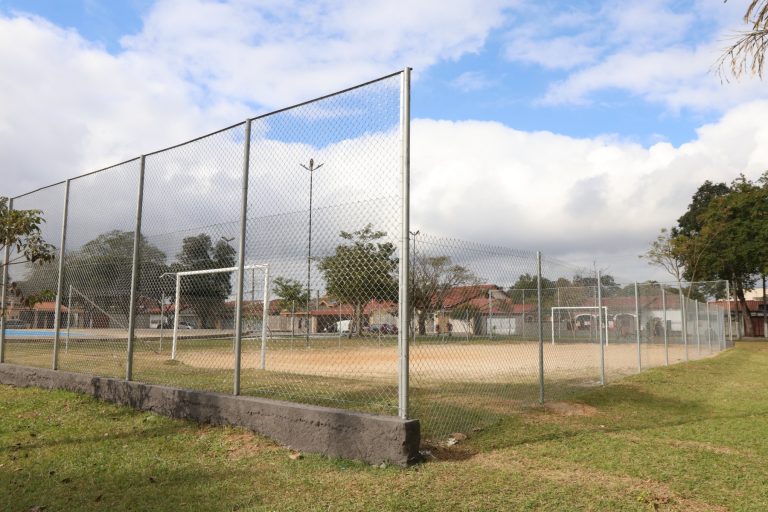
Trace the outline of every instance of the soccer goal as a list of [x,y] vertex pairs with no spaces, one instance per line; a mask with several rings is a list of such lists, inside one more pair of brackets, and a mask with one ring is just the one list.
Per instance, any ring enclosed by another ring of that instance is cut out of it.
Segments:
[[[600,307],[596,306],[556,306],[551,308],[551,343],[555,345],[555,319],[556,313],[563,311],[568,313],[569,320],[572,318],[570,313],[583,311],[592,312],[590,316],[591,320],[595,318],[595,311],[602,311],[602,328],[604,332],[605,340],[605,344],[608,345],[608,308],[605,306]],[[577,327],[576,322],[572,322],[572,329],[575,331]],[[558,317],[558,325],[559,323],[559,315]],[[592,327],[590,323],[590,331]]]
[[[180,326],[182,287],[182,279],[191,276],[199,276],[215,274],[236,272],[240,269],[237,267],[231,267],[227,268],[223,268],[178,272],[170,275],[176,275],[174,319],[171,356],[172,360],[176,360],[178,339]],[[263,272],[262,315],[262,319],[260,328],[261,342],[261,368],[265,369],[266,364],[267,326],[269,311],[269,266],[265,264],[244,265],[244,277],[246,270],[254,271],[259,270]],[[242,333],[242,323],[240,326],[235,325],[235,330],[239,327]],[[193,327],[188,325],[187,328]]]

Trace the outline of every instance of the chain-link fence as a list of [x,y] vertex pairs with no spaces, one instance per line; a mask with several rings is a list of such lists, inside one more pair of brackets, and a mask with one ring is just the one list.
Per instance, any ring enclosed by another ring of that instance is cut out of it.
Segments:
[[561,400],[582,389],[651,367],[704,357],[726,348],[731,319],[726,283],[630,283],[528,252],[437,237],[411,229],[408,220],[408,71],[254,119],[200,138],[13,199],[14,209],[41,209],[45,216],[42,236],[56,247],[57,259],[44,265],[10,265],[3,287],[4,327],[0,336],[0,357],[7,362],[195,389],[242,394],[421,419],[424,436],[432,439],[486,425],[500,416],[544,400]]

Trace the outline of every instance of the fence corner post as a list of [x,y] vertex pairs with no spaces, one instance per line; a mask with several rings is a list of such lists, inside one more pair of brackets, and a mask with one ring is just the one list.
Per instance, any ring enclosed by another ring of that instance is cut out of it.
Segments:
[[[70,184],[71,180],[67,179],[65,186],[63,214],[62,215],[62,223],[59,252],[58,272],[57,281],[57,288],[55,301],[54,322],[54,338],[53,343],[52,366],[52,370],[58,370],[58,360],[60,340],[61,314],[64,271],[64,260],[66,241]],[[68,323],[71,312],[68,307],[67,318]]]
[[133,380],[133,362],[135,335],[135,323],[136,303],[140,266],[140,253],[141,231],[145,167],[145,155],[140,156],[140,165],[138,185],[137,203],[132,262],[131,286],[129,303],[128,318],[127,358],[126,367],[126,380]]

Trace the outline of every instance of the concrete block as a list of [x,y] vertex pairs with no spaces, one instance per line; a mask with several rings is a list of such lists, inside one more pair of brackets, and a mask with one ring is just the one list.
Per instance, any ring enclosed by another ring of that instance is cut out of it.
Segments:
[[91,395],[99,399],[176,418],[188,419],[204,423],[241,426],[269,437],[296,450],[365,461],[376,464],[384,462],[403,466],[419,461],[420,427],[418,420],[403,420],[396,417],[382,416],[260,398],[190,390],[61,371],[28,367],[3,363],[0,367],[0,384],[51,389],[61,389]]

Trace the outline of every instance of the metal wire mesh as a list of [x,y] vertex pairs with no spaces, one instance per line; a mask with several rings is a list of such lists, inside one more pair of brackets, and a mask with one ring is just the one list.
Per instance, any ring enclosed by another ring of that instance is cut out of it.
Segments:
[[[235,353],[233,349],[235,305],[233,295],[237,277],[236,267],[239,241],[240,207],[243,178],[244,123],[145,157],[142,215],[142,242],[139,257],[141,263],[137,297],[136,336],[134,351],[134,378],[142,381],[198,389],[228,392],[233,389]],[[211,271],[203,274],[175,276],[192,271]]]
[[595,272],[550,258],[544,258],[542,264],[542,323],[546,326],[543,350],[544,364],[545,395],[546,399],[559,399],[565,397],[574,390],[600,383],[601,340],[604,336],[605,326],[605,310],[599,307]]
[[412,414],[423,419],[422,430],[427,437],[434,439],[456,431],[465,432],[493,421],[501,415],[514,411],[538,399],[538,298],[529,290],[537,275],[536,254],[436,237],[420,233],[414,237],[412,250],[413,274],[411,278],[414,334],[410,349],[410,374]]
[[17,261],[9,266],[9,289],[6,295],[6,325],[5,362],[47,368],[52,366],[53,334],[49,329],[53,328],[55,319],[55,297],[58,280],[58,256],[64,204],[65,184],[58,184],[14,199],[13,208],[17,210],[39,209],[46,222],[41,226],[42,236],[47,242],[53,245],[56,251],[56,259],[43,265],[27,263],[12,249],[9,261]]
[[401,179],[400,76],[392,76],[349,91],[254,120],[251,139],[249,194],[245,259],[269,266],[274,299],[270,306],[269,334],[263,368],[260,344],[243,344],[241,393],[396,415],[398,406],[397,377],[398,272],[397,261],[402,210]]
[[[79,178],[57,185],[15,199],[14,208],[44,210],[43,238],[57,246],[64,229],[67,236],[61,277],[57,261],[41,266],[12,266],[5,296],[7,327],[4,356],[7,362],[45,367],[53,366],[53,337],[59,327],[59,369],[202,390],[230,392],[393,415],[403,413],[403,391],[410,392],[409,416],[421,419],[424,437],[433,439],[483,426],[528,404],[566,398],[576,391],[652,367],[706,357],[728,347],[733,324],[726,283],[636,283],[528,252],[456,240],[414,231],[410,233],[407,322],[400,319],[400,250],[404,248],[403,130],[401,76],[396,74],[343,92],[251,120],[195,140]],[[399,325],[409,325],[410,355],[409,388],[399,388]],[[54,294],[61,285],[60,325],[55,326]],[[62,223],[65,197],[69,197],[67,223]]]
[[64,258],[63,294],[62,302],[70,312],[63,320],[64,337],[59,353],[59,367],[64,370],[110,377],[125,377],[128,321],[133,260],[132,256],[140,166],[137,159],[100,172],[73,179],[70,183],[66,248]]

